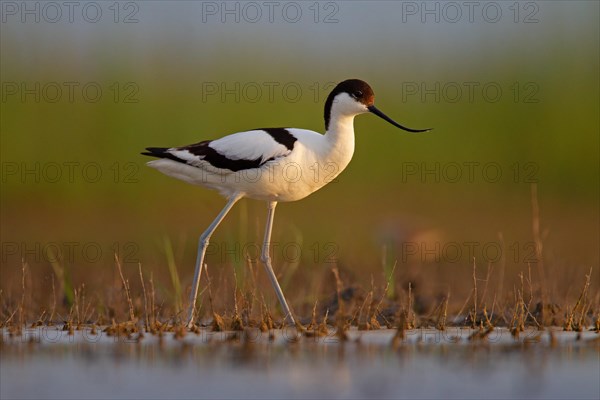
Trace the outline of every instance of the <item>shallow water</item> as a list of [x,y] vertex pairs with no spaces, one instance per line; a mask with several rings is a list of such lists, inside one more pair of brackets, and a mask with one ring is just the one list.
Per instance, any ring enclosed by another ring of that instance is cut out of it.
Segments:
[[161,338],[147,335],[141,340],[112,337],[100,332],[92,336],[89,330],[77,331],[72,336],[55,328],[40,328],[26,331],[22,337],[12,337],[4,330],[0,358],[0,395],[1,399],[24,398],[264,398],[576,398],[600,399],[600,337],[592,332],[577,333],[556,331],[552,340],[548,333],[526,332],[516,341],[507,330],[498,329],[482,341],[468,340],[472,331],[452,328],[444,333],[431,330],[407,331],[405,340],[394,349],[390,344],[395,331],[385,330],[363,332],[351,331],[349,341],[341,343],[335,336],[320,338],[297,337],[295,330],[273,331],[273,335],[248,330],[247,334],[217,333],[188,334],[181,340],[174,339],[171,333]]

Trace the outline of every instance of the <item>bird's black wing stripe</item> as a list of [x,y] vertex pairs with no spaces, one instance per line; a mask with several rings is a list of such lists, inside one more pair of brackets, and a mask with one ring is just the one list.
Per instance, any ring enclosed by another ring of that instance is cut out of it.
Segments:
[[186,150],[195,155],[199,156],[203,156],[203,160],[207,162],[216,168],[228,169],[234,172],[242,170],[257,168],[261,166],[263,162],[261,157],[253,160],[243,159],[230,159],[216,151],[216,150],[209,146],[210,141],[205,141],[180,148],[177,150]]
[[[215,168],[226,169],[236,172],[242,170],[258,168],[265,163],[273,159],[264,160],[260,157],[256,159],[230,159],[209,146],[210,141],[203,141],[198,143],[182,147],[177,148],[177,150],[186,150],[192,154],[201,157],[202,160],[207,162]],[[261,130],[267,132],[278,143],[284,146],[289,150],[293,150],[297,138],[284,128],[262,128],[257,130]],[[192,164],[193,162],[179,158],[168,151],[170,148],[147,148],[148,152],[144,152],[140,154],[161,158],[166,158],[175,161],[188,164]]]
[[[254,160],[240,159],[235,160],[228,158],[209,146],[210,141],[204,141],[199,143],[177,148],[177,150],[186,150],[194,155],[202,157],[201,160],[207,162],[215,168],[226,169],[236,172],[241,170],[257,168],[269,160],[262,161],[262,157]],[[191,165],[193,162],[179,158],[168,152],[169,148],[146,148],[147,152],[143,152],[140,154],[155,157],[168,159],[185,164]]]
[[285,146],[289,151],[293,150],[295,142],[297,141],[297,138],[290,133],[286,128],[262,128],[256,130],[262,130],[266,132],[273,137],[274,140],[280,144]]

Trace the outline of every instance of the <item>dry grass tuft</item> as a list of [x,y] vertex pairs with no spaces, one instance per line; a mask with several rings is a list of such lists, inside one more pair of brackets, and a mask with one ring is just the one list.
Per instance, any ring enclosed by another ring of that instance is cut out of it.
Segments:
[[118,324],[114,319],[111,324],[103,330],[108,336],[123,337],[128,338],[126,339],[131,339],[134,333],[139,333],[140,331],[137,324],[131,321],[123,322]]
[[564,327],[564,331],[575,331],[580,332],[586,327],[586,316],[592,304],[588,300],[588,289],[589,289],[592,272],[592,268],[590,268],[589,272],[586,276],[584,286],[575,305],[571,311],[567,313],[567,316]]
[[448,302],[450,297],[450,293],[448,291],[448,293],[444,298],[439,308],[439,312],[436,323],[435,325],[437,330],[444,331],[446,330],[447,317],[448,307]]
[[315,301],[312,312],[311,322],[309,324],[303,331],[304,335],[307,337],[319,337],[328,336],[329,332],[327,325],[328,310],[319,324],[317,321],[316,311],[317,309],[317,302]]
[[[516,338],[525,330],[532,327],[542,330],[549,326],[561,326],[564,330],[581,331],[588,328],[600,333],[600,296],[590,268],[580,292],[570,294],[567,288],[558,294],[556,282],[552,282],[552,297],[546,291],[538,269],[527,264],[520,273],[500,277],[511,281],[503,298],[497,291],[501,285],[495,283],[494,267],[488,263],[486,276],[482,277],[474,261],[456,285],[439,290],[433,277],[424,278],[414,274],[394,279],[395,266],[378,280],[371,275],[370,288],[366,289],[352,282],[358,280],[351,271],[331,268],[335,290],[326,284],[314,284],[326,293],[307,294],[309,299],[321,295],[318,301],[296,305],[300,313],[296,327],[300,337],[324,337],[334,330],[338,340],[347,341],[350,327],[366,330],[380,329],[383,325],[396,330],[392,344],[396,348],[403,342],[407,330],[418,328],[435,328],[442,331],[451,326],[467,326],[477,330],[470,339],[474,341],[486,338],[496,327],[507,327]],[[174,276],[167,267],[162,273],[162,279],[155,281],[153,272],[144,270],[140,264],[126,265],[115,253],[111,283],[70,281],[71,275],[56,261],[43,279],[37,279],[38,273],[23,260],[13,272],[10,286],[0,288],[0,328],[4,328],[10,336],[21,336],[26,327],[33,328],[58,324],[70,335],[81,329],[102,330],[112,336],[136,337],[141,341],[143,331],[160,337],[171,331],[177,339],[183,338],[188,331],[182,323],[182,311],[174,299],[173,286],[169,284],[169,276]],[[239,284],[234,268],[234,279],[229,281],[221,268],[217,280],[213,283],[205,265],[207,285],[200,294],[196,315],[196,324],[189,328],[191,332],[200,333],[205,325],[212,331],[250,332],[255,328],[274,337],[274,329],[281,328],[282,314],[272,314],[257,286],[256,277],[247,285]],[[538,242],[545,236],[536,227]],[[396,288],[392,297],[389,289],[393,284]],[[322,279],[326,280],[331,276],[327,272]],[[65,294],[67,283],[70,295]],[[570,301],[573,307],[564,307]],[[555,274],[545,276],[551,280]]]

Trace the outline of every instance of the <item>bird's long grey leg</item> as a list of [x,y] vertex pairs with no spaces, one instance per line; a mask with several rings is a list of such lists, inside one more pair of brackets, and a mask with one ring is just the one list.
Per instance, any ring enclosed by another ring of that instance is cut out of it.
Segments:
[[277,203],[273,201],[268,203],[268,212],[264,239],[261,256],[261,260],[264,264],[265,268],[277,295],[279,301],[283,309],[287,321],[295,326],[295,321],[284,296],[275,274],[272,267],[270,253],[270,244],[274,213]]
[[199,239],[194,278],[193,277],[192,289],[190,295],[190,301],[187,325],[190,329],[193,325],[195,308],[203,264],[206,250],[211,236],[217,227],[219,225],[236,202],[244,196],[236,194],[229,198],[227,204],[221,211],[216,218],[202,234]]

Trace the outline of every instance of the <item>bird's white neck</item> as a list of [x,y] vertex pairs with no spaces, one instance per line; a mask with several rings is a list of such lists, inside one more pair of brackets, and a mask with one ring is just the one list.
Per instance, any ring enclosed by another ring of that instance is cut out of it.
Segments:
[[353,123],[355,115],[333,115],[329,123],[329,128],[325,134],[325,138],[329,145],[327,157],[330,161],[335,164],[340,172],[347,166],[353,156],[355,144],[354,129]]

